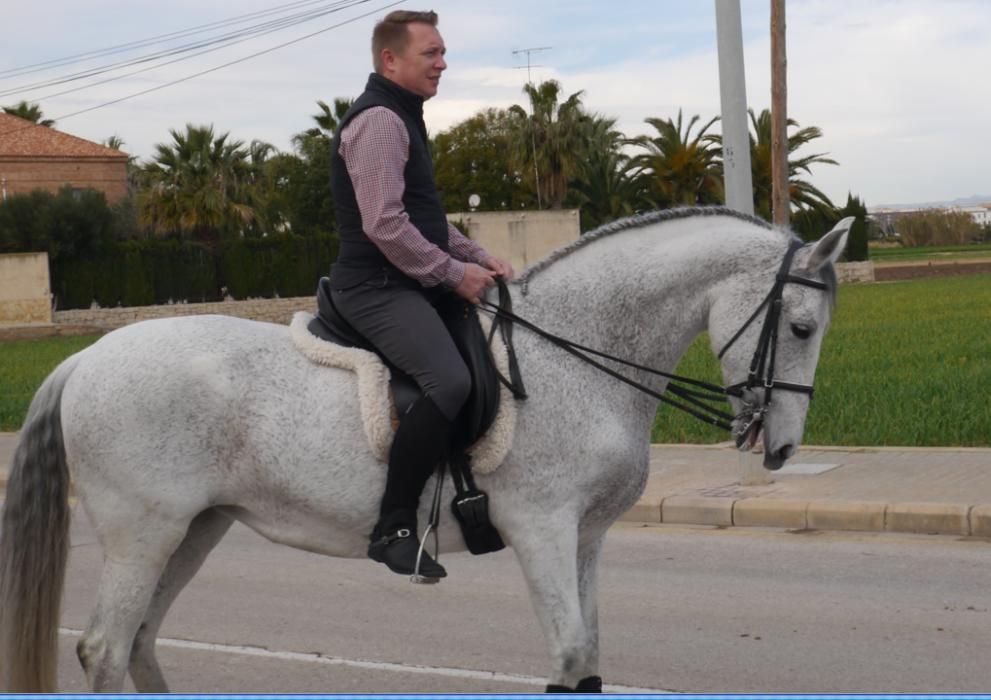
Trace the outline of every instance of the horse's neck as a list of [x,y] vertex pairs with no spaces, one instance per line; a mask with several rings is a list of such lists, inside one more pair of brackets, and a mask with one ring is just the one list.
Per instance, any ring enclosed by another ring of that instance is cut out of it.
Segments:
[[529,284],[529,291],[520,307],[523,315],[580,343],[613,352],[623,357],[670,371],[698,334],[706,328],[712,287],[733,273],[738,257],[731,252],[741,244],[715,231],[702,236],[681,227],[668,235],[642,230],[620,231],[572,252],[539,272]]

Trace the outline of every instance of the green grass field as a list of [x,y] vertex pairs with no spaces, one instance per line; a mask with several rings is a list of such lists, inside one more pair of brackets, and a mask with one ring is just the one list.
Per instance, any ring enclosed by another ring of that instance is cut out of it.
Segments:
[[870,259],[877,263],[890,263],[946,260],[947,261],[972,259],[991,258],[991,243],[974,244],[955,246],[911,247],[871,247],[869,253]]
[[13,431],[18,429],[23,421],[32,397],[44,379],[62,360],[96,341],[100,335],[87,335],[70,337],[56,337],[38,340],[0,342],[0,431]]
[[[881,446],[991,446],[991,276],[980,275],[869,285],[846,285],[840,288],[836,315],[824,342],[816,379],[816,395],[809,413],[805,437],[806,444]],[[658,415],[653,437],[658,442],[712,443],[727,440],[727,434],[663,406]],[[717,362],[708,347],[708,338],[700,338],[686,355],[676,373],[720,381]]]
[[[836,316],[824,343],[816,380],[816,394],[808,419],[805,443],[821,445],[900,446],[991,446],[991,276],[979,275],[866,285],[846,285],[840,288]],[[95,341],[97,336],[0,342],[0,431],[18,430],[32,396],[44,377],[64,358]],[[714,443],[729,439],[729,435],[666,407],[660,409],[652,438],[658,442]],[[688,351],[677,373],[721,383],[717,364],[704,336]]]

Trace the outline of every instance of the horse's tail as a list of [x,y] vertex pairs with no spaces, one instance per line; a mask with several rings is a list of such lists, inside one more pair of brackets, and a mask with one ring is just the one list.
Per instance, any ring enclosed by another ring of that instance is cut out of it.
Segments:
[[32,401],[11,465],[3,508],[0,538],[0,688],[10,692],[55,692],[60,608],[68,550],[69,511],[68,499],[70,484],[61,423],[61,398],[66,381],[78,362],[79,354],[63,362],[44,382]]

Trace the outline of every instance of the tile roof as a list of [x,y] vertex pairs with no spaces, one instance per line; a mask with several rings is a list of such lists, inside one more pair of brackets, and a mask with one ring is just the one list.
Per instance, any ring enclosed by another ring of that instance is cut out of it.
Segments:
[[74,157],[126,159],[127,153],[59,131],[53,128],[36,125],[27,120],[0,112],[0,157]]

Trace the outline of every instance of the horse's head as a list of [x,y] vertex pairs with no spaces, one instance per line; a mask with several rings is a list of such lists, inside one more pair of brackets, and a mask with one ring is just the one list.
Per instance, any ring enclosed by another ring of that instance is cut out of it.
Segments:
[[853,217],[843,220],[817,242],[804,245],[793,244],[794,250],[784,254],[777,245],[774,261],[762,259],[754,268],[732,278],[713,302],[710,313],[709,328],[713,349],[720,354],[724,381],[739,395],[729,397],[735,413],[734,430],[738,447],[745,450],[753,447],[762,431],[764,447],[764,467],[777,470],[794,454],[801,442],[822,340],[830,322],[836,291],[836,277],[833,265],[843,252]]

